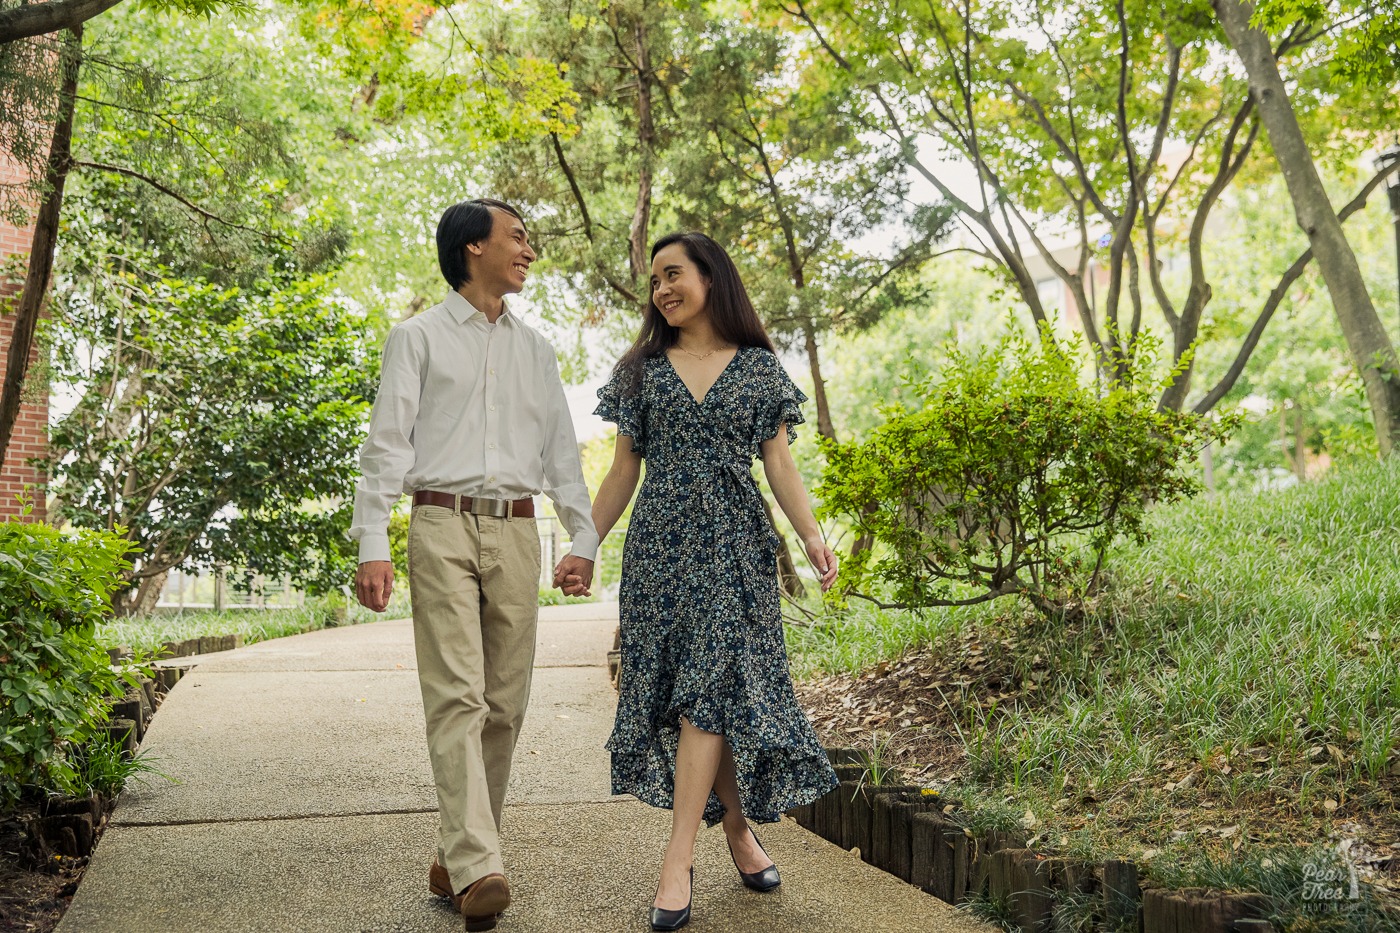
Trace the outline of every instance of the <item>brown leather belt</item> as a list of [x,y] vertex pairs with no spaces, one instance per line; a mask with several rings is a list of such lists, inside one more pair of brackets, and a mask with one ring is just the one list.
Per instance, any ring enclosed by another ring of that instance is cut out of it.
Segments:
[[457,512],[506,518],[517,517],[534,518],[534,505],[533,498],[523,498],[516,500],[508,500],[476,498],[429,490],[420,490],[413,493],[413,505],[432,505],[450,509]]

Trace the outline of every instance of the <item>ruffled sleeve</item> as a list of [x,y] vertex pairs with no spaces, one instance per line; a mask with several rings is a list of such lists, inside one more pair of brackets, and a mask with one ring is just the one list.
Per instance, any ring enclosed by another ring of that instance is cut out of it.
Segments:
[[797,439],[796,425],[806,421],[799,406],[808,400],[804,393],[794,384],[777,358],[765,352],[768,365],[764,367],[757,389],[757,401],[754,421],[753,454],[762,459],[762,443],[776,436],[780,425],[786,424],[789,445]]
[[595,415],[616,424],[618,436],[624,435],[632,438],[632,451],[645,456],[645,425],[644,402],[641,384],[632,394],[623,394],[627,378],[625,374],[614,371],[607,383],[597,393],[600,402],[594,411]]

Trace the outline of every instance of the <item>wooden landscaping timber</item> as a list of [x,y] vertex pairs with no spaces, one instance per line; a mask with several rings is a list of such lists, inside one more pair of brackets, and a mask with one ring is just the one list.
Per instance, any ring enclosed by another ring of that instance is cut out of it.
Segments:
[[143,726],[148,723],[154,712],[154,704],[143,688],[133,689],[125,698],[130,701],[133,697],[140,706],[142,714]]
[[132,719],[115,717],[110,719],[102,729],[107,735],[110,740],[120,745],[126,758],[130,758],[135,755],[138,742],[136,724]]
[[[811,829],[824,838],[844,848],[848,848],[843,842],[843,835],[841,809],[841,783],[829,791],[814,803]],[[864,772],[860,766],[851,764],[838,764],[833,767],[839,782],[857,782]]]
[[938,794],[925,794],[921,789],[917,794],[901,795],[892,804],[889,844],[890,872],[904,881],[912,881],[913,840],[911,820],[915,815],[932,811],[941,813],[944,800]]
[[29,823],[29,834],[39,847],[68,857],[79,858],[89,855],[93,849],[95,834],[92,818],[88,813],[62,814],[34,819]]
[[991,857],[1004,849],[1024,849],[1030,836],[1023,830],[992,829],[976,840],[976,844],[969,854],[969,882],[968,893],[985,893],[988,889]]
[[1076,859],[1058,858],[1051,861],[1055,879],[1054,883],[1056,887],[1067,892],[1093,894],[1100,890],[1095,864]]
[[144,715],[140,700],[134,696],[127,696],[113,704],[110,715],[112,720],[122,720],[129,721],[136,743],[139,744],[144,735]]
[[1143,891],[1142,904],[1143,933],[1235,933],[1240,923],[1261,918],[1269,910],[1269,899],[1263,895],[1250,893],[1221,893],[1198,888],[1175,891],[1151,889]]
[[909,882],[941,899],[946,900],[941,894],[935,879],[938,850],[942,847],[942,838],[944,827],[942,813],[929,811],[914,814],[910,821],[911,857]]
[[861,764],[865,757],[859,750],[850,748],[826,748],[828,760],[834,765],[845,764]]
[[1051,868],[1047,861],[1031,850],[1003,850],[1010,853],[1010,875],[1014,884],[1010,899],[1014,917],[1025,933],[1048,933],[1052,922],[1055,897],[1051,883],[1052,877]]
[[1015,889],[1014,866],[1012,854],[1013,850],[999,849],[994,852],[987,853],[984,858],[986,873],[986,895],[990,899],[1009,903],[1010,895]]
[[892,855],[891,844],[894,816],[894,805],[900,802],[901,795],[917,794],[921,788],[910,785],[889,786],[883,785],[873,789],[871,832],[869,858],[862,850],[862,859],[875,866],[888,871],[892,866]]
[[970,874],[969,857],[969,837],[961,826],[950,825],[944,829],[944,844],[950,848],[951,870],[952,880],[949,903],[956,905],[965,902],[968,890]]
[[828,792],[813,802],[811,813],[811,821],[808,828],[817,835],[828,839],[832,820],[832,810],[839,809],[833,792]]
[[1110,859],[1103,864],[1103,883],[1106,925],[1111,929],[1138,928],[1140,924],[1142,894],[1139,884],[1138,868],[1134,862]]
[[860,792],[861,782],[843,780],[836,789],[835,812],[839,827],[838,837],[831,840],[845,850],[849,850],[857,844],[854,820],[854,799]]
[[[786,814],[800,825],[814,832],[818,832],[816,821],[817,815],[817,802],[792,807]],[[830,762],[834,765],[846,765],[858,763],[862,755],[855,749],[841,748],[824,749]]]
[[[946,820],[942,812],[917,813],[912,819],[912,860],[910,881],[946,903],[955,905],[965,897],[968,877],[968,838],[962,827]],[[928,869],[925,877],[921,866],[926,858]]]
[[95,792],[82,797],[50,797],[45,799],[42,806],[44,816],[67,815],[79,815],[86,814],[94,825],[100,821],[103,808],[103,798]]

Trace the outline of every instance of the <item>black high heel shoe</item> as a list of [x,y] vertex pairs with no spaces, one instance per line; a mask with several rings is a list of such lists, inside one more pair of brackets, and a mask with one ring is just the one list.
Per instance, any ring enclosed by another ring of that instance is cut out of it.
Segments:
[[[732,845],[729,846],[731,857],[744,885],[753,890],[761,892],[771,891],[781,885],[781,879],[776,865],[772,864],[759,872],[747,873],[737,868],[737,860],[734,856]],[[750,832],[759,848],[767,855],[766,851],[750,827]]]
[[691,917],[691,908],[693,901],[693,865],[690,869],[690,877],[691,893],[686,906],[679,910],[670,910],[654,907],[650,911],[650,923],[652,931],[672,931],[677,930],[687,925]]

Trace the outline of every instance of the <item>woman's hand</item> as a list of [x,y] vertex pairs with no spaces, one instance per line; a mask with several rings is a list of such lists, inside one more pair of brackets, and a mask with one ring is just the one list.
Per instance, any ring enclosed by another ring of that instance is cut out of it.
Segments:
[[822,592],[828,591],[835,581],[838,571],[838,563],[835,555],[819,535],[815,535],[803,541],[806,552],[814,567],[818,571]]

